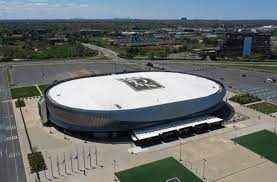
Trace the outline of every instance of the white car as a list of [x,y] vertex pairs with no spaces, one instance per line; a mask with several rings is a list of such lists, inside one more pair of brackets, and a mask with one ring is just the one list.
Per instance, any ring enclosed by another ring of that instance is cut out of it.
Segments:
[[271,78],[267,78],[265,82],[270,83],[275,83],[276,81],[276,80]]

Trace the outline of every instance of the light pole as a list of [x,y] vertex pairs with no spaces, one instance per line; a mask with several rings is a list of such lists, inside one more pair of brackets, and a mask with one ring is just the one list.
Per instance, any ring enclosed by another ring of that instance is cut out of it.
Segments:
[[277,133],[277,118],[273,117],[275,118],[275,120],[274,133]]
[[77,150],[77,162],[78,170],[80,170],[79,158],[78,153],[78,147]]
[[73,166],[72,153],[70,151],[70,156],[71,166],[72,174],[74,172],[73,167]]
[[58,153],[57,156],[57,162],[58,174],[61,175],[60,173],[59,162]]
[[235,138],[234,143],[236,146],[237,133],[238,126],[237,128],[237,126],[233,126],[235,127]]
[[117,181],[116,174],[115,176],[116,166],[116,160],[113,161],[114,173],[114,181]]
[[84,146],[83,148],[83,157],[84,171],[84,175],[86,175],[86,170],[85,157]]
[[91,152],[91,148],[89,146],[89,151],[90,163],[90,167],[92,167],[92,161]]
[[182,161],[182,143],[180,141],[179,148],[179,161]]
[[51,169],[52,178],[54,178],[53,169],[53,167],[51,155],[49,157],[50,161]]
[[203,159],[203,179],[207,179],[205,178],[205,174],[206,162],[208,160],[204,159]]
[[64,164],[65,174],[67,174],[66,163],[66,156],[64,152]]
[[98,160],[97,151],[97,147],[95,145],[95,157],[96,167],[98,164]]
[[[46,158],[49,158],[50,162],[50,166],[51,170],[52,178],[54,178],[53,172],[53,168],[51,156],[50,154],[49,157],[47,151],[45,151]],[[46,179],[46,175],[45,173],[45,177]]]

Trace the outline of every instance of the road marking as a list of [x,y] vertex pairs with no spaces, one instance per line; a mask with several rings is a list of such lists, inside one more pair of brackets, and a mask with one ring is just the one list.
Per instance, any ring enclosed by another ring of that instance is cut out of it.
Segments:
[[15,130],[16,129],[16,125],[12,125],[10,126],[6,126],[5,130],[6,128],[6,131]]
[[11,100],[4,100],[6,101],[2,101],[2,103],[11,103]]
[[9,136],[11,137],[6,137],[6,141],[10,141],[18,139],[18,136]]
[[[13,158],[16,160],[14,160],[15,164],[15,168],[16,174],[17,182],[19,182],[18,170],[17,166],[18,168],[17,163],[17,158]],[[10,112],[9,103],[5,104],[7,105],[7,112],[8,110],[7,114],[8,113],[10,125],[12,125],[10,114]],[[12,140],[13,148],[13,152],[15,152],[15,147],[14,140]],[[11,130],[11,136],[13,136],[13,130]],[[11,99],[11,94],[9,91],[9,96]]]
[[248,93],[253,94],[260,93],[268,91],[271,91],[268,89],[260,89],[262,90],[257,90],[252,92],[252,91]]
[[22,154],[19,152],[15,152],[17,153],[10,153],[8,154],[8,158],[14,158],[20,156]]

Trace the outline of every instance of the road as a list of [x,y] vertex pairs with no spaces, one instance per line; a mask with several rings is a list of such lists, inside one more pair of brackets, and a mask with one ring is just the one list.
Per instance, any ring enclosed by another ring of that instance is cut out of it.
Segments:
[[126,63],[126,60],[122,58],[121,58],[117,55],[119,54],[109,49],[97,46],[90,44],[83,43],[82,45],[85,47],[89,48],[90,49],[98,51],[104,55],[106,57],[110,59],[116,63],[118,64],[122,63]]
[[23,160],[21,154],[20,144],[19,142],[18,135],[16,127],[11,100],[10,92],[8,88],[8,84],[6,80],[6,71],[4,68],[0,68],[0,181],[7,182],[26,182],[25,169],[24,170]]

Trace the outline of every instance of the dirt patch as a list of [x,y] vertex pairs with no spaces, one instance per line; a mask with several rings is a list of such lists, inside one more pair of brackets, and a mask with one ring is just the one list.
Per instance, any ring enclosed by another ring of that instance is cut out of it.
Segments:
[[62,80],[65,79],[78,77],[87,76],[95,74],[95,72],[91,70],[85,69],[79,69],[81,70],[77,70],[72,72],[68,72],[62,73],[57,76],[58,78],[58,80]]
[[85,69],[80,69],[82,70],[73,71],[75,72],[70,72],[68,73],[69,77],[77,77],[86,76],[90,75],[95,74],[93,71]]

